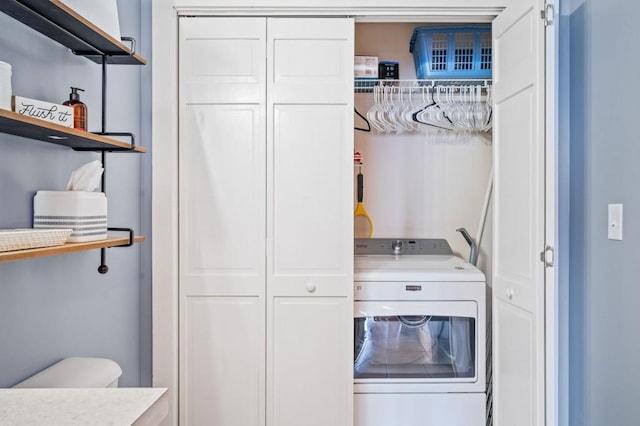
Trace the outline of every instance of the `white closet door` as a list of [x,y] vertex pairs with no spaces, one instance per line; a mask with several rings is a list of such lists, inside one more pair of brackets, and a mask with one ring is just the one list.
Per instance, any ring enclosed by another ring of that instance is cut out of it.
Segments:
[[511,0],[504,12],[493,22],[494,50],[494,103],[495,107],[494,152],[495,187],[493,310],[494,342],[494,426],[519,426],[544,424],[544,369],[544,267],[539,254],[544,248],[545,216],[545,188],[544,184],[545,156],[545,66],[544,23],[539,15],[544,5],[543,0]]
[[265,399],[264,355],[265,351],[265,147],[265,46],[266,20],[262,18],[180,18],[180,139],[179,143],[180,269],[179,291],[180,303],[180,397],[180,423],[187,425],[250,426],[264,425]]
[[352,424],[352,301],[353,269],[352,230],[353,82],[354,20],[345,18],[268,19],[267,162],[267,334],[267,426],[346,426]]

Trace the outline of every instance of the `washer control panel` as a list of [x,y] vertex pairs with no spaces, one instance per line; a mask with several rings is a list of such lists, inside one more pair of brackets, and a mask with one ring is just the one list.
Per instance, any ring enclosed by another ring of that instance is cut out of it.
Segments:
[[354,241],[354,254],[359,255],[453,255],[452,250],[448,243],[445,239],[410,239],[376,238],[356,238]]

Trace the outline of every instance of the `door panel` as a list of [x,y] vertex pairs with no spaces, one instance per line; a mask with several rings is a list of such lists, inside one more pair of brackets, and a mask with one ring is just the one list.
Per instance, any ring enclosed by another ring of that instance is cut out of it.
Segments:
[[184,326],[181,331],[182,365],[180,380],[182,406],[181,415],[181,424],[190,425],[242,426],[256,426],[264,424],[264,389],[263,385],[264,357],[264,306],[259,297],[188,297],[184,306]]
[[505,289],[500,286],[493,287],[497,297],[504,299],[511,297],[510,301],[533,313],[537,302],[535,297],[536,283],[541,265],[536,255],[538,236],[534,234],[541,229],[531,225],[537,216],[537,194],[533,192],[541,190],[537,182],[540,178],[531,160],[536,157],[538,147],[530,118],[534,113],[534,94],[530,87],[515,96],[495,105],[495,114],[500,116],[501,120],[510,124],[493,131],[496,138],[504,142],[495,153],[498,162],[501,166],[499,172],[504,179],[500,181],[500,196],[496,198],[496,211],[501,220],[495,231],[496,238],[495,242],[501,261],[496,263],[495,273],[503,279],[503,283],[508,283]]
[[[354,28],[353,20],[341,18],[311,19],[275,19],[268,19],[267,64],[268,73],[267,102],[267,204],[267,278],[269,295],[303,296],[307,295],[352,297],[353,253],[352,187],[345,182],[351,182],[353,146],[353,74]],[[319,54],[327,59],[333,58],[333,64],[314,67],[314,62],[302,61],[309,52],[300,52],[301,44],[315,43],[324,46]]]
[[[274,103],[348,103],[353,101],[353,73],[345,80],[345,69],[353,70],[354,34],[353,20],[347,19],[280,19],[274,18],[269,20],[268,31],[268,50],[273,62],[269,69],[274,71],[269,75],[270,91],[269,95]],[[315,131],[321,126],[311,126]]]
[[[273,180],[273,206],[271,224],[274,236],[269,240],[270,250],[273,255],[268,259],[275,279],[268,288],[275,294],[304,295],[308,292],[303,286],[310,282],[317,287],[316,295],[346,295],[352,291],[344,279],[350,273],[351,257],[345,254],[344,236],[349,234],[347,215],[351,218],[351,201],[345,198],[345,185],[350,179],[344,166],[344,158],[349,156],[351,125],[343,105],[276,105],[274,113]],[[331,123],[331,126],[319,126],[309,133],[309,123]]]
[[272,311],[273,322],[271,370],[273,374],[269,381],[267,393],[271,411],[267,424],[278,426],[336,426],[352,424],[352,416],[349,403],[352,398],[350,387],[345,386],[345,379],[352,380],[351,362],[344,362],[352,353],[352,335],[347,324],[351,324],[351,302],[345,297],[324,298],[314,297],[301,298],[277,297],[273,299]]
[[178,147],[179,181],[179,260],[179,380],[180,424],[191,425],[263,426],[265,422],[265,367],[266,335],[265,278],[266,190],[265,186],[266,162],[265,112],[266,90],[264,57],[266,19],[214,18],[180,18],[180,137]]
[[[182,295],[245,295],[264,296],[265,245],[265,193],[266,154],[264,130],[266,91],[264,64],[266,22],[265,18],[180,18],[180,141],[179,146],[180,240],[180,287]],[[239,49],[236,54],[240,56],[225,66],[216,65],[218,61],[241,43],[251,43],[252,49]],[[247,79],[247,64],[251,64],[252,78]],[[234,89],[223,88],[232,82]],[[249,100],[243,94],[253,92]]]
[[512,0],[504,11],[493,23],[494,51],[494,154],[495,188],[493,284],[494,424],[498,426],[525,425],[536,425],[544,421],[544,266],[538,255],[544,248],[544,211],[545,93],[544,23],[540,17],[543,0]]
[[261,18],[180,18],[180,97],[190,103],[258,103],[263,102],[265,68],[264,64],[266,20]]
[[495,321],[502,325],[499,334],[494,335],[495,346],[494,361],[497,367],[494,371],[494,382],[501,384],[494,389],[494,409],[499,413],[499,417],[496,421],[503,425],[538,425],[543,418],[536,410],[535,380],[536,374],[535,354],[536,349],[534,317],[528,312],[518,308],[507,302],[498,299],[494,308]]
[[184,125],[182,133],[184,137],[180,145],[180,196],[181,216],[180,239],[181,243],[183,288],[190,295],[217,295],[244,294],[258,295],[264,293],[264,244],[265,214],[264,161],[265,149],[261,126],[261,113],[258,105],[187,105],[182,116]]
[[[353,78],[354,30],[352,19],[339,18],[268,19],[267,66],[267,323],[267,426],[347,426],[352,424],[352,337],[353,233],[351,180],[353,148]],[[333,63],[316,66],[309,58],[305,46],[319,47],[319,59],[332,59]]]
[[[538,68],[535,62],[536,58],[535,54],[538,47],[534,41],[536,26],[540,25],[540,19],[532,4],[532,0],[528,0],[528,4],[522,5],[518,11],[505,11],[494,23],[493,31],[494,35],[496,52],[500,51],[500,55],[494,55],[494,62],[493,83],[499,86],[499,90],[505,93],[516,93],[519,89],[534,85],[532,71]],[[514,20],[508,24],[502,24],[504,28],[499,27],[505,18]],[[503,31],[498,38],[496,31]]]

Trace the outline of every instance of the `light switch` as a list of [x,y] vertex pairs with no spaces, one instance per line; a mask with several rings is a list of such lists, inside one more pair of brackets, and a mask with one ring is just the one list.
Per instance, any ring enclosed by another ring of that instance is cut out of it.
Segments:
[[613,240],[623,240],[623,204],[608,204],[608,239]]

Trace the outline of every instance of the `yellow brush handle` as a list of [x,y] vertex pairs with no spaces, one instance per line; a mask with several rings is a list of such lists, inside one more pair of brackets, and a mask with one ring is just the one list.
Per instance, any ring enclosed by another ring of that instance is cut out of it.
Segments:
[[366,211],[364,207],[362,202],[358,202],[354,213],[354,217],[360,216],[365,218],[368,221],[369,225],[369,233],[368,238],[372,238],[374,229],[372,220]]

